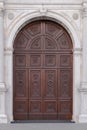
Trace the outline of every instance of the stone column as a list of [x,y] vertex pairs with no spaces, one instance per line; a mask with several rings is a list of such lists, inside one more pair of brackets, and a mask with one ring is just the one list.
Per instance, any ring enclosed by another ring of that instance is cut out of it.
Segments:
[[7,118],[5,112],[5,94],[6,90],[4,82],[4,39],[3,30],[4,26],[3,21],[3,2],[0,2],[0,123],[6,123],[7,122]]
[[80,111],[79,122],[87,122],[87,0],[84,0],[83,7],[83,41],[82,45],[83,43],[82,47],[83,45],[82,49],[83,47],[82,63],[82,80],[80,88],[80,100],[81,98],[80,103]]

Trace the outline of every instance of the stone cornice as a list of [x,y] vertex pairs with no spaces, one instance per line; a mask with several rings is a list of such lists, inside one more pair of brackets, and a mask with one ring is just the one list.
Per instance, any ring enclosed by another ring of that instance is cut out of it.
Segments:
[[4,7],[4,3],[0,1],[0,16],[3,16]]
[[70,3],[66,4],[62,4],[64,3],[58,4],[53,3],[55,4],[48,3],[50,4],[45,3],[47,4],[40,4],[42,3],[38,4],[31,4],[27,3],[26,5],[26,3],[22,4],[18,3],[12,4],[7,3],[9,4],[5,4],[5,9],[10,10],[29,10],[34,9],[34,10],[39,8],[43,8],[41,7],[43,6],[48,9],[53,9],[58,10],[58,9],[62,10],[66,9],[64,10],[78,10],[76,9],[81,10],[82,9],[82,5],[80,4],[68,4]]
[[79,92],[87,92],[87,82],[81,82],[80,84],[80,88],[78,88]]
[[81,92],[86,92],[87,94],[87,82],[81,82],[80,84],[80,88],[78,88],[78,91]]
[[87,0],[83,0],[84,3],[87,3]]
[[87,88],[78,88],[78,91],[81,92],[86,92],[87,94]]
[[4,9],[4,2],[1,2],[0,0],[0,9]]

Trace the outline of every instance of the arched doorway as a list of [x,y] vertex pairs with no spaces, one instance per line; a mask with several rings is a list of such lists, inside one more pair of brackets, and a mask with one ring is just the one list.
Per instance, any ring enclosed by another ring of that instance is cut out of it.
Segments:
[[13,110],[14,120],[25,120],[32,119],[36,120],[37,119],[41,119],[45,120],[48,119],[71,120],[72,118],[72,102],[73,74],[73,55],[72,50],[73,48],[71,39],[69,35],[65,29],[60,25],[57,23],[47,20],[37,20],[39,21],[32,22],[28,24],[23,28],[21,29],[16,38],[14,42],[14,47],[13,60],[14,64],[13,69],[14,73],[13,77],[14,87],[13,92],[14,90],[13,97]]

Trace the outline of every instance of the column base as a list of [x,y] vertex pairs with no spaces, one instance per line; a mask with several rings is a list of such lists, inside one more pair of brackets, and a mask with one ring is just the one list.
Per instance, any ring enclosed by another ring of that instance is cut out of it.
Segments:
[[7,123],[7,116],[3,114],[0,114],[0,123]]
[[82,114],[80,115],[79,116],[79,123],[87,123],[87,114]]
[[0,123],[7,123],[7,115],[5,113],[5,108],[6,110],[5,105],[5,93],[7,90],[4,83],[0,83]]

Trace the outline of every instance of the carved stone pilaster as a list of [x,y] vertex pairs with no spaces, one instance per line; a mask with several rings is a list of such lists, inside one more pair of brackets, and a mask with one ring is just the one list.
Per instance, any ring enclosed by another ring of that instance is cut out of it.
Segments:
[[73,54],[76,55],[82,55],[82,48],[77,48],[73,50]]
[[87,122],[87,0],[84,0],[83,5],[83,42],[82,47],[83,45],[82,58],[82,82],[81,82],[79,90],[80,94],[80,100],[81,108],[79,118],[79,122]]
[[4,31],[3,33],[4,29],[3,31],[4,26],[3,22],[4,23],[3,15],[4,7],[3,1],[1,2],[0,0],[0,123],[7,123],[7,117],[5,111],[5,95],[6,89],[4,81]]

